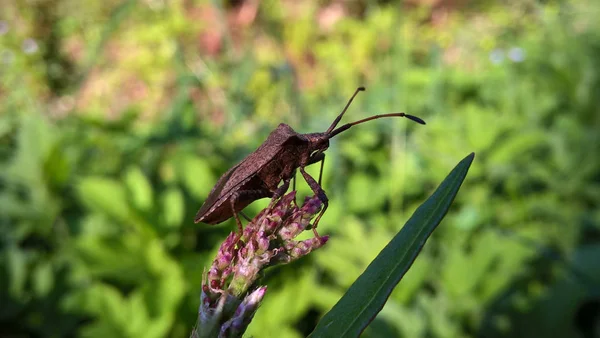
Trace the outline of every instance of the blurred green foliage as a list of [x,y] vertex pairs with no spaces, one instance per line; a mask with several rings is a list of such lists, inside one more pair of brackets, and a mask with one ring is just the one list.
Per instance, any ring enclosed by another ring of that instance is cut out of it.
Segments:
[[[202,272],[234,223],[213,227],[193,223],[193,216],[219,175],[258,146],[279,122],[287,122],[299,132],[324,131],[358,84],[368,86],[344,118],[348,121],[376,113],[402,110],[421,117],[429,123],[423,127],[400,120],[375,121],[336,137],[328,153],[323,180],[332,204],[320,224],[320,233],[333,235],[327,247],[312,257],[266,274],[269,291],[248,332],[257,337],[299,337],[307,335],[448,171],[464,154],[475,150],[477,158],[453,208],[364,337],[530,337],[534,336],[591,337],[599,317],[600,285],[600,49],[600,5],[593,1],[507,1],[459,5],[443,2],[428,7],[420,2],[332,1],[311,2],[235,1],[224,4],[203,1],[119,0],[85,3],[70,0],[3,3],[0,23],[0,337],[186,337],[195,323]],[[249,207],[250,215],[266,204],[263,200]],[[305,184],[298,185],[303,195],[310,192]]]

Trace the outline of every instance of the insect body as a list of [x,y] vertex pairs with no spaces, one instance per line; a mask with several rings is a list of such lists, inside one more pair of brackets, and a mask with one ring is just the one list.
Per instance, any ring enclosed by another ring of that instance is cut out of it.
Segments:
[[366,89],[359,87],[350,99],[343,110],[325,132],[319,133],[299,134],[286,124],[280,124],[268,137],[259,148],[235,166],[222,175],[199,210],[195,218],[195,222],[203,222],[209,224],[218,224],[234,216],[241,235],[243,230],[238,213],[248,205],[256,200],[268,197],[276,199],[282,196],[288,190],[290,181],[298,169],[313,192],[323,203],[323,207],[313,224],[313,229],[315,236],[319,237],[316,228],[320,219],[328,206],[328,199],[320,184],[320,177],[318,182],[305,171],[305,167],[321,161],[321,172],[325,156],[324,152],[329,146],[329,139],[357,124],[384,117],[405,117],[422,124],[426,124],[421,118],[402,113],[396,113],[377,115],[361,120],[343,125],[335,129],[344,114],[358,92]]

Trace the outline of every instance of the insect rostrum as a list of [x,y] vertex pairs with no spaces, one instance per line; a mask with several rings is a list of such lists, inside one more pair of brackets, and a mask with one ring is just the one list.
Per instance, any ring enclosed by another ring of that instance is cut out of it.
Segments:
[[421,124],[426,124],[423,120],[417,117],[403,113],[395,113],[376,115],[357,121],[345,124],[335,129],[341,119],[358,92],[365,91],[365,87],[359,87],[352,96],[342,111],[325,132],[304,134],[297,133],[287,124],[281,123],[255,151],[222,175],[197,213],[195,219],[196,223],[218,224],[234,216],[241,236],[243,228],[238,213],[251,203],[259,199],[268,197],[275,200],[282,196],[287,190],[296,170],[300,172],[314,193],[323,203],[323,207],[313,224],[313,230],[316,237],[320,237],[316,230],[318,223],[328,206],[328,199],[325,192],[317,181],[305,171],[305,167],[321,161],[321,172],[326,150],[329,146],[329,140],[336,135],[358,124],[372,120],[387,117],[405,117]]

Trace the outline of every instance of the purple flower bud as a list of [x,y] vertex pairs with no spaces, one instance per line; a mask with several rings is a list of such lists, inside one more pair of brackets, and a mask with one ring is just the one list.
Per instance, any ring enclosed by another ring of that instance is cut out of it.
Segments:
[[221,326],[220,337],[233,337],[237,336],[241,337],[255,314],[266,292],[267,287],[263,286],[248,295],[240,304],[236,310],[233,317]]
[[298,258],[303,256],[310,252],[310,248],[311,248],[308,244],[302,241],[296,244],[290,251],[290,256],[293,258]]
[[303,241],[297,242],[293,247],[289,248],[291,258],[294,260],[301,257],[306,255],[312,251],[321,247],[328,241],[329,237],[327,236],[323,236],[319,238],[315,237]]
[[274,210],[273,211],[269,216],[268,219],[272,221],[273,222],[280,224],[283,220],[285,217],[288,211],[282,208],[279,208]]
[[255,231],[252,227],[246,226],[243,231],[242,239],[243,238],[245,240],[252,237],[254,231]]
[[223,252],[219,251],[219,252],[213,264],[213,265],[216,269],[220,271],[230,265],[233,259],[233,254],[229,252]]
[[293,191],[285,195],[278,201],[277,205],[279,205],[289,208],[291,204],[294,200],[296,195],[296,191]]
[[293,229],[290,229],[290,227],[285,227],[281,229],[280,228],[279,234],[280,238],[285,241],[291,239],[295,237],[294,234]]
[[302,231],[304,231],[306,227],[308,222],[291,222],[286,226],[281,228],[279,232],[279,236],[285,241],[286,240],[290,240],[294,238],[299,235]]
[[269,249],[270,242],[268,238],[269,237],[264,236],[264,231],[263,233],[262,231],[263,235],[257,238],[258,250],[256,250],[260,253],[263,253]]
[[233,267],[231,266],[229,266],[225,268],[222,272],[222,279],[226,279],[232,272],[233,271]]
[[[244,228],[242,237],[238,239],[235,233],[231,233],[222,244],[213,263],[203,280],[202,295],[198,326],[195,332],[199,338],[216,335],[241,336],[254,314],[266,291],[266,287],[253,288],[264,268],[278,264],[285,264],[299,258],[324,245],[329,237],[312,238],[302,241],[292,240],[309,227],[311,221],[321,209],[323,203],[316,197],[306,198],[301,208],[294,203],[295,191],[285,195],[262,211]],[[255,289],[248,294],[250,288]]]
[[211,280],[210,283],[210,288],[213,289],[220,289],[221,286],[219,281],[217,280]]
[[207,277],[209,281],[219,279],[221,274],[220,271],[213,266],[213,267],[210,268],[207,274]]
[[246,257],[248,256],[249,246],[251,243],[251,241],[250,241],[247,246],[245,246],[240,249],[239,248],[238,255],[240,257]]
[[319,198],[318,198],[314,196],[312,197],[307,199],[303,205],[301,209],[303,214],[311,215],[315,215],[321,209],[322,203]]
[[270,233],[271,233],[282,223],[279,221],[277,221],[266,218],[264,224],[264,229]]
[[[329,239],[329,235],[325,235],[318,238],[320,243],[320,244],[319,248],[320,247],[324,246],[328,241]],[[314,249],[315,249],[319,247],[314,247]]]
[[222,251],[229,251],[231,247],[235,244],[234,241],[236,237],[234,232],[232,232],[226,239],[222,244],[219,250]]

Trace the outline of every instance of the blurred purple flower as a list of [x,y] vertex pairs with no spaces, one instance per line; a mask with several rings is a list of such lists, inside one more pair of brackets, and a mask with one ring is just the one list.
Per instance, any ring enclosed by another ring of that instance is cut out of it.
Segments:
[[316,237],[301,241],[293,240],[303,231],[311,228],[310,222],[322,207],[321,201],[315,196],[306,199],[301,208],[294,201],[296,192],[292,191],[276,201],[271,202],[270,206],[263,210],[246,226],[240,239],[237,241],[237,234],[233,231],[222,244],[209,270],[204,274],[197,327],[192,334],[193,338],[212,337],[241,337],[249,324],[266,292],[266,287],[255,285],[263,269],[274,265],[289,263],[323,246],[328,241],[328,236]]
[[496,65],[502,63],[504,59],[504,51],[501,49],[495,49],[490,53],[489,57],[491,62]]
[[36,41],[33,39],[29,38],[25,40],[24,39],[22,46],[23,51],[27,54],[32,54],[38,51],[38,45]]
[[8,32],[9,28],[8,22],[0,20],[0,36],[6,34]]
[[520,62],[524,61],[525,57],[525,53],[523,49],[519,47],[513,47],[509,50],[508,55],[508,57],[511,61],[516,62]]

